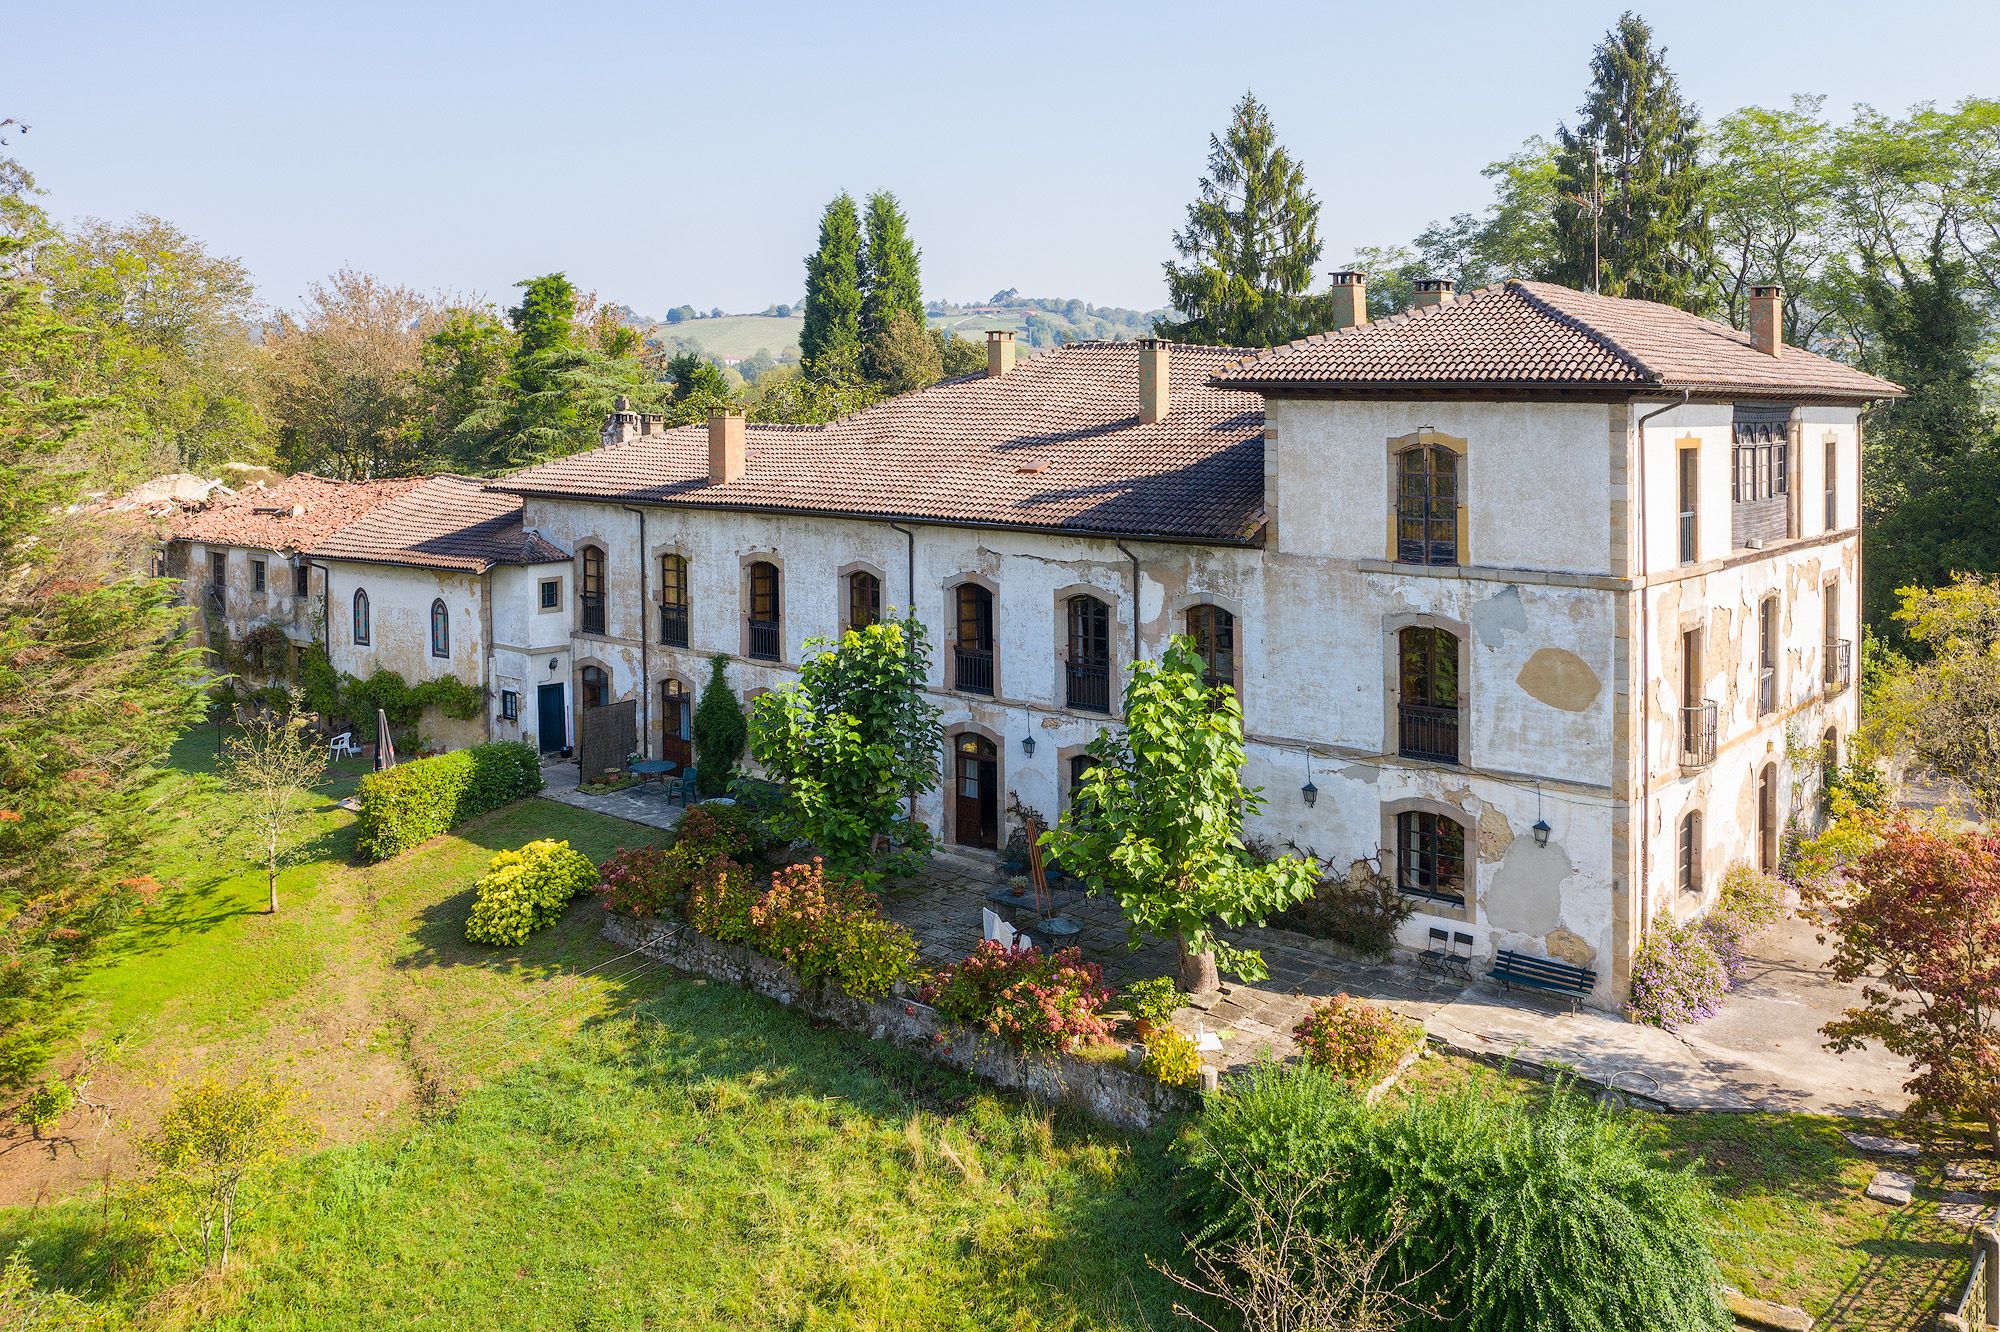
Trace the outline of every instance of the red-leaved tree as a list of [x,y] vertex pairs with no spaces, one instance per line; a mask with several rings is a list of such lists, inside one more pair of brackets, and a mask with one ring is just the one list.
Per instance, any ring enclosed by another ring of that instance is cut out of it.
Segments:
[[1919,1113],[1968,1116],[1984,1121],[1989,1139],[2000,1149],[2000,835],[1950,829],[1936,822],[1917,822],[1904,815],[1883,824],[1880,840],[1849,868],[1849,891],[1830,895],[1834,976],[1845,982],[1862,981],[1864,1003],[1822,1028],[1831,1049],[1844,1052],[1872,1039],[1909,1061],[1915,1072],[1905,1084]]

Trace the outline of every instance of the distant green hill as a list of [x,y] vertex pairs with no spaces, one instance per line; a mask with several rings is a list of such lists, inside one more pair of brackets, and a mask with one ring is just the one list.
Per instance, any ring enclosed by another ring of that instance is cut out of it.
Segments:
[[[931,301],[928,323],[981,343],[987,329],[1010,329],[1025,346],[1037,348],[1090,339],[1129,339],[1146,336],[1161,311],[1138,311],[1114,307],[1099,307],[1075,300],[1022,298],[1008,295],[1001,300],[980,306]],[[776,360],[796,356],[802,318],[796,315],[737,314],[653,324],[647,337],[671,347],[678,341],[698,347],[704,355],[727,362],[746,359],[763,350]]]

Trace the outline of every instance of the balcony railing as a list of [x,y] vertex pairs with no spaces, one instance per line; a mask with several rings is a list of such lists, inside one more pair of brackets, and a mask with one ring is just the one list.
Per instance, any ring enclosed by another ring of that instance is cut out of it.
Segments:
[[954,685],[959,692],[994,695],[994,654],[992,650],[954,646]]
[[1760,670],[1758,682],[1758,707],[1760,716],[1767,715],[1775,711],[1777,704],[1777,684],[1775,668],[1767,667]]
[[604,634],[606,630],[606,614],[605,599],[602,594],[587,594],[580,594],[579,600],[581,632],[588,634]]
[[1073,709],[1103,713],[1110,712],[1110,668],[1108,662],[1099,663],[1070,661],[1066,665],[1066,694],[1068,706]]
[[779,635],[779,622],[775,620],[764,620],[750,619],[748,623],[749,646],[748,655],[754,659],[776,661],[780,659]]
[[1823,682],[1828,692],[1837,692],[1851,685],[1852,659],[1852,643],[1848,640],[1830,640],[1824,646],[1823,669]]
[[1680,711],[1680,763],[1683,768],[1692,769],[1704,768],[1714,763],[1717,746],[1717,728],[1718,706],[1713,700],[1705,700],[1699,704],[1683,706]]
[[1697,557],[1697,513],[1690,511],[1679,514],[1679,556],[1681,564],[1690,564],[1695,562]]
[[1405,703],[1399,705],[1399,752],[1401,756],[1431,761],[1454,763],[1459,762],[1459,708]]
[[684,648],[689,646],[689,616],[687,607],[664,605],[660,606],[660,642],[665,645]]

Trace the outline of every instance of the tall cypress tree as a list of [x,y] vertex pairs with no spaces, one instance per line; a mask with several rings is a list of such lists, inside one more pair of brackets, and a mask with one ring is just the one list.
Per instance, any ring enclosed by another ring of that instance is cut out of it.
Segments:
[[1211,136],[1208,170],[1188,211],[1186,227],[1174,234],[1173,245],[1184,263],[1164,263],[1170,306],[1183,317],[1158,321],[1157,334],[1178,340],[1238,346],[1268,346],[1312,332],[1325,321],[1323,301],[1307,293],[1322,249],[1317,232],[1319,200],[1306,185],[1302,168],[1278,142],[1267,109],[1246,91],[1223,136]]
[[856,352],[860,343],[860,225],[853,197],[844,192],[828,204],[822,215],[818,246],[806,261],[807,274],[800,347],[802,364],[809,373],[823,370],[845,353]]
[[[1559,127],[1553,218],[1557,235],[1550,279],[1584,290],[1657,301],[1700,312],[1712,303],[1704,275],[1709,271],[1713,245],[1707,215],[1708,179],[1700,163],[1701,129],[1698,110],[1682,96],[1645,21],[1627,11],[1596,50],[1592,62],[1592,83],[1575,128]],[[1601,196],[1601,213],[1590,201]]]
[[865,220],[865,244],[861,266],[862,300],[860,326],[863,341],[872,344],[887,332],[899,315],[909,316],[920,330],[925,320],[918,251],[908,234],[907,220],[894,193],[884,191],[869,195]]

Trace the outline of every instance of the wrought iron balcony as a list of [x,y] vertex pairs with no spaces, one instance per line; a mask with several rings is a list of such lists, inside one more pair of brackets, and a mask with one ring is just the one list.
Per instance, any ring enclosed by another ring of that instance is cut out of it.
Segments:
[[580,628],[582,633],[603,635],[606,631],[606,611],[605,598],[601,593],[595,594],[586,593],[579,596],[580,618]]
[[1697,558],[1697,514],[1692,511],[1684,511],[1679,516],[1679,555],[1681,564],[1693,564]]
[[1401,756],[1436,762],[1457,763],[1459,759],[1459,708],[1404,703],[1399,705],[1399,738],[1398,751]]
[[959,692],[981,694],[990,696],[994,694],[994,652],[990,649],[969,648],[954,645],[954,685]]
[[1766,667],[1760,670],[1758,684],[1758,707],[1760,716],[1767,715],[1775,711],[1777,704],[1777,684],[1775,668]]
[[660,641],[663,645],[685,648],[689,646],[689,615],[687,606],[675,606],[662,604],[660,608]]
[[1068,706],[1072,709],[1102,713],[1110,712],[1110,668],[1108,662],[1083,662],[1071,661],[1066,663],[1066,694]]
[[748,655],[755,660],[780,661],[779,621],[751,619],[748,623],[749,641]]
[[1716,758],[1718,705],[1712,700],[1705,700],[1698,704],[1682,707],[1680,711],[1680,764],[1685,769],[1702,769],[1712,764]]
[[1852,643],[1848,640],[1829,640],[1824,646],[1823,667],[1823,682],[1828,692],[1837,692],[1848,687],[1852,681]]

